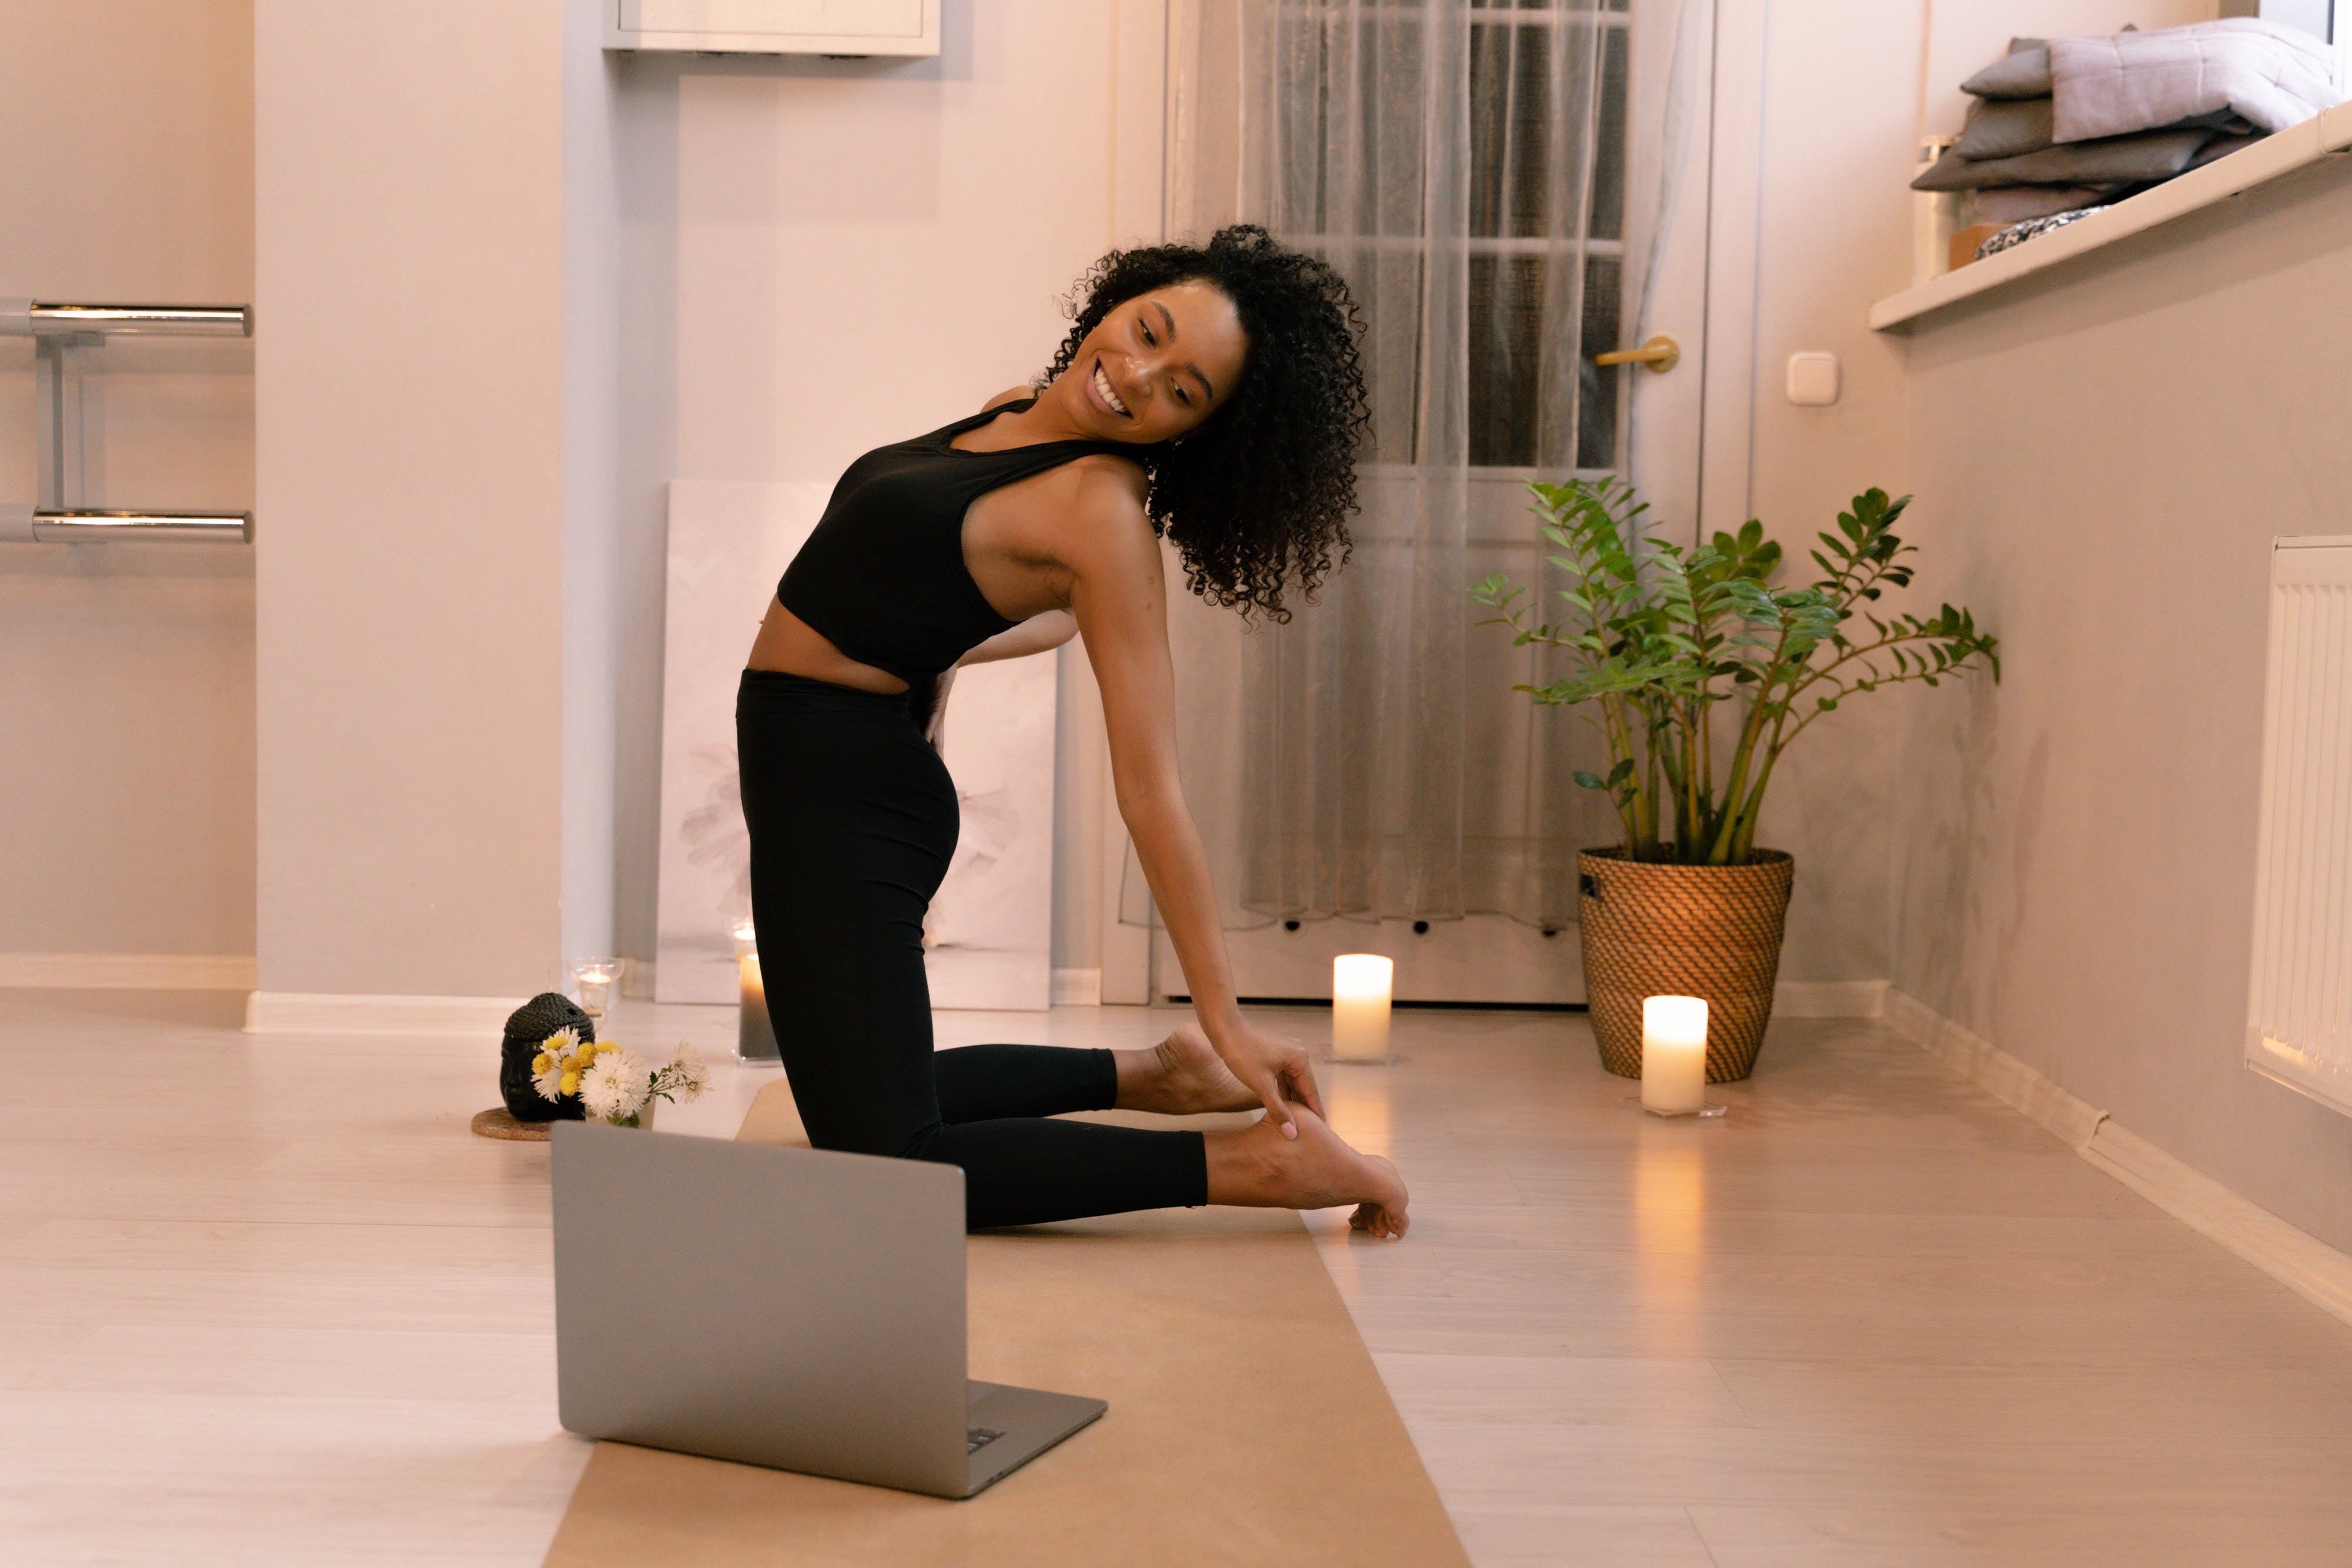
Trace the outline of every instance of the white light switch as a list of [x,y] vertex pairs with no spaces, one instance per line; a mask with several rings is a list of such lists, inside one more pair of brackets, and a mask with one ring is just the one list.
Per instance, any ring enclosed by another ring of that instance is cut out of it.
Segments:
[[1798,351],[1789,356],[1786,371],[1786,394],[1790,402],[1803,406],[1826,406],[1836,402],[1840,394],[1841,367],[1837,354],[1827,351]]

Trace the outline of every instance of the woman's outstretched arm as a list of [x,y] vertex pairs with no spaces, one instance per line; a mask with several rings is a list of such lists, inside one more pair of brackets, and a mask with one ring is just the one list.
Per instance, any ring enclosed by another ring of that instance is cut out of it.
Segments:
[[1075,617],[1067,611],[1047,611],[1025,620],[974,646],[957,661],[957,668],[1026,656],[1057,648],[1070,640],[1077,632]]
[[1181,790],[1176,758],[1172,673],[1167,638],[1165,583],[1158,541],[1142,515],[1140,494],[1125,476],[1112,473],[1087,476],[1077,517],[1084,522],[1068,554],[1072,611],[1101,689],[1118,804],[1184,974],[1197,1018],[1219,1054],[1291,1137],[1297,1134],[1286,1101],[1323,1112],[1309,1060],[1298,1042],[1248,1023],[1239,1011],[1205,853]]
[[973,647],[930,683],[928,695],[918,698],[917,707],[923,716],[924,737],[937,747],[943,746],[945,711],[957,672],[966,667],[1032,655],[1058,648],[1076,633],[1076,619],[1067,611],[1049,611],[1029,618]]

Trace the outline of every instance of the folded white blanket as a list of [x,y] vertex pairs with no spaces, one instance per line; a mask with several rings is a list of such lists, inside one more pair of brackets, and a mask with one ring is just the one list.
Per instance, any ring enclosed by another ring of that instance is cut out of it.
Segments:
[[2049,41],[2054,109],[2053,133],[2059,143],[2132,133],[2229,110],[2266,131],[2281,131],[2343,100],[2333,86],[2328,47],[2301,31],[2253,18],[2227,18],[2156,31]]

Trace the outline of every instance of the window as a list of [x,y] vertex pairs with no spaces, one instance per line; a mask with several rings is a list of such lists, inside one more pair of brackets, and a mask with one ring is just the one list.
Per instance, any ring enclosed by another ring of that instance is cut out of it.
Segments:
[[[1470,467],[1506,470],[1612,470],[1622,462],[1621,371],[1592,367],[1590,355],[1617,346],[1623,260],[1629,16],[1624,0],[1473,0],[1466,11],[1422,0],[1347,6],[1322,0],[1284,0],[1279,41],[1288,81],[1280,96],[1281,198],[1286,239],[1318,250],[1352,278],[1370,322],[1376,464],[1418,462],[1417,435],[1436,373],[1462,378]],[[1435,275],[1464,292],[1444,330],[1460,332],[1462,352],[1432,351],[1425,290]],[[1439,242],[1460,247],[1467,273],[1432,268]],[[1466,118],[1467,146],[1443,144],[1456,109]],[[1466,34],[1434,40],[1432,27],[1455,25]]]

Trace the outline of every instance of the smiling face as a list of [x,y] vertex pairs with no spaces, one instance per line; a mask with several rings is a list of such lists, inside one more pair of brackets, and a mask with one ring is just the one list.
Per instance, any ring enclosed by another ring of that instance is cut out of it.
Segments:
[[1141,444],[1165,442],[1192,430],[1232,396],[1245,367],[1248,345],[1233,302],[1211,283],[1190,280],[1141,294],[1115,307],[1082,342],[1068,367],[1046,391],[1071,423],[1095,439]]

